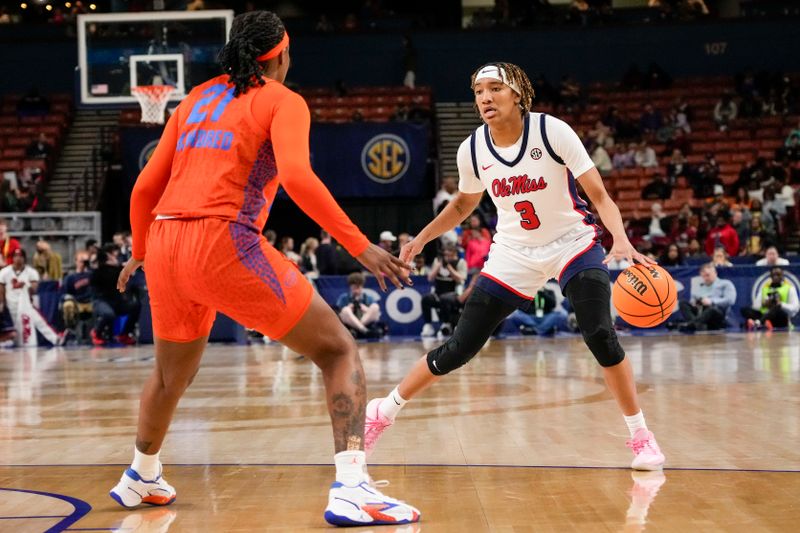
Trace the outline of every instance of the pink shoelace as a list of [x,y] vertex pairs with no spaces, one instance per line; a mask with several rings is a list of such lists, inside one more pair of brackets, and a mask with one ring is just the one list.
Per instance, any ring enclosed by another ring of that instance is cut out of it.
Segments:
[[644,439],[631,439],[626,442],[626,446],[630,448],[634,453],[638,455],[642,450],[646,448],[650,448],[650,442],[648,437]]
[[392,425],[393,421],[380,415],[377,416],[379,417],[372,421],[367,421],[365,429],[368,435],[373,436],[376,432],[379,434],[386,428]]
[[385,429],[393,424],[393,421],[385,417],[379,413],[377,413],[377,417],[372,420],[367,420],[365,424],[365,448],[369,451],[371,451],[379,437]]

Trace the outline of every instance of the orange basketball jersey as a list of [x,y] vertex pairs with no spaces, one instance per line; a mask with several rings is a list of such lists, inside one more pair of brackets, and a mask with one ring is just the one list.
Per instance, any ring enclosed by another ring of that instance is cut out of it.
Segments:
[[155,216],[182,218],[214,217],[238,223],[250,230],[261,231],[280,183],[299,207],[330,233],[355,257],[368,247],[368,240],[348,218],[310,167],[309,144],[310,115],[304,99],[278,82],[265,78],[265,85],[255,87],[237,97],[225,74],[194,88],[178,107],[168,122],[156,150],[139,177],[131,198],[131,222],[133,230],[133,256],[138,259],[144,258],[147,231]]

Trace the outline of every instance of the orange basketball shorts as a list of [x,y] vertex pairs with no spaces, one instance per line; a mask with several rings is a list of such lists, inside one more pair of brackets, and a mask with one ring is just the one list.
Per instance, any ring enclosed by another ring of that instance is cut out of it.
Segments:
[[295,265],[268,243],[262,235],[248,226],[216,218],[156,220],[149,230],[144,268],[150,299],[154,336],[168,341],[187,342],[209,334],[217,311],[222,312],[245,327],[254,329],[274,339],[280,339],[294,327],[310,305],[314,288]]

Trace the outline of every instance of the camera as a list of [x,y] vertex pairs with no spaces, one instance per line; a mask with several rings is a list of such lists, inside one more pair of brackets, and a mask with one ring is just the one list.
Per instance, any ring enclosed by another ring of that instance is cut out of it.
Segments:
[[777,305],[781,303],[779,293],[776,291],[772,291],[768,293],[768,303],[771,305]]

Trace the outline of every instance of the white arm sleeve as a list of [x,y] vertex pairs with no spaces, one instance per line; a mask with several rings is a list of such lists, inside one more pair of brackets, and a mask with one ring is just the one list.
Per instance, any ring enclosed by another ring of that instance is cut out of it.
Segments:
[[592,160],[579,137],[567,123],[557,118],[548,115],[545,120],[545,125],[548,141],[556,155],[562,159],[575,178],[577,178],[595,166]]
[[763,305],[762,292],[763,291],[758,291],[753,299],[753,309],[758,310],[760,310]]
[[485,190],[485,186],[475,174],[472,158],[470,143],[470,138],[467,138],[460,146],[457,153],[457,163],[459,174],[459,191],[466,193],[480,193]]
[[793,285],[789,287],[788,298],[788,302],[782,303],[781,307],[789,314],[790,318],[794,316],[800,309],[800,301],[798,301],[798,294],[796,289]]

